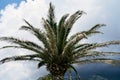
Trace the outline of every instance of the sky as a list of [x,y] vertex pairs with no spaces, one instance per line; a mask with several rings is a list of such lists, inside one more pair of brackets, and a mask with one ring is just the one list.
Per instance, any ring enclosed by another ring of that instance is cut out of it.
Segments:
[[[49,2],[52,2],[55,6],[56,20],[59,21],[60,17],[64,14],[69,13],[71,14],[78,10],[82,10],[86,12],[88,14],[83,15],[75,24],[71,32],[71,34],[73,34],[80,31],[86,30],[99,23],[103,23],[107,25],[107,26],[100,29],[104,34],[105,35],[100,34],[92,37],[84,41],[93,42],[101,42],[111,40],[120,40],[120,14],[120,8],[119,6],[120,0],[0,0],[0,37],[5,36],[12,36],[17,37],[21,39],[30,40],[39,43],[35,37],[30,34],[26,32],[22,31],[19,30],[20,26],[25,25],[23,19],[25,19],[29,22],[36,27],[43,29],[42,28],[41,19],[42,17],[46,18],[47,12],[49,6]],[[0,65],[0,80],[34,80],[38,78],[40,76],[42,76],[48,73],[45,69],[45,66],[39,69],[37,69],[37,63],[35,62],[10,62],[8,63],[7,63]],[[3,49],[5,50],[0,50],[0,59],[4,58],[5,57],[17,55],[31,54],[31,52],[25,50],[9,49]],[[105,48],[104,50],[115,51],[120,51],[120,46],[113,46],[108,49],[109,48]],[[1,47],[8,44],[9,43],[1,42],[0,43],[0,47]]]

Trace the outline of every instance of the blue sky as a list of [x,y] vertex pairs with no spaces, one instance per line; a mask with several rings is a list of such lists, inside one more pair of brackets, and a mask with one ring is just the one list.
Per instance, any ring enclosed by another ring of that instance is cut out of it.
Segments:
[[[51,2],[55,5],[56,19],[58,21],[60,17],[64,14],[69,13],[71,14],[78,10],[84,10],[87,14],[82,16],[77,22],[74,26],[72,32],[71,30],[71,34],[75,34],[73,33],[77,32],[88,29],[96,24],[101,23],[103,23],[107,25],[107,26],[101,29],[101,30],[104,34],[97,35],[92,37],[87,40],[83,41],[83,42],[87,41],[92,42],[101,42],[111,40],[120,40],[120,8],[119,6],[120,0],[58,0],[25,0],[0,0],[0,16],[1,14],[0,21],[0,37],[3,36],[12,36],[20,38],[34,41],[39,43],[35,37],[30,35],[29,33],[17,30],[21,27],[19,26],[21,26],[25,24],[23,21],[23,18],[27,20],[32,24],[37,27],[42,29],[41,24],[41,19],[42,17],[46,17],[48,8],[49,2]],[[42,69],[37,69],[36,65],[38,64],[33,62],[28,63],[24,62],[10,62],[0,66],[0,80],[34,80],[41,76],[45,75],[47,72],[45,69],[45,67],[40,68]],[[23,50],[10,49],[6,49],[4,50],[0,50],[0,59],[1,59],[8,56],[18,55],[31,54],[31,52]],[[109,47],[104,49],[104,50],[113,51],[120,51],[120,46],[115,46],[113,47]],[[0,42],[0,47],[7,44],[7,43]],[[12,76],[16,75],[15,76],[15,77]],[[16,7],[17,4],[17,9]]]
[[5,8],[8,4],[17,3],[18,4],[22,1],[27,1],[25,0],[0,0],[0,10]]

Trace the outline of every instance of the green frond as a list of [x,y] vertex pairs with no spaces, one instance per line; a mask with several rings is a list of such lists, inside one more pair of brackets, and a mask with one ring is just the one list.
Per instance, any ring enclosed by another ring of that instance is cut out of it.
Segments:
[[88,31],[92,32],[90,31],[95,31],[104,26],[107,26],[104,24],[97,24]]
[[66,40],[67,37],[70,32],[71,28],[72,28],[74,23],[86,12],[81,11],[77,11],[72,15],[70,16],[66,22],[65,27],[65,32],[64,39]]
[[85,32],[87,36],[90,36],[96,34],[105,34],[103,32],[99,31],[93,31],[89,32]]
[[74,48],[75,50],[85,46],[89,45],[89,43],[85,43],[83,44],[76,44]]
[[54,9],[54,7],[51,2],[49,6],[50,6],[49,9],[49,13],[48,11],[49,15],[48,13],[48,19],[46,20],[50,25],[53,30],[54,34],[57,34],[57,24],[55,20],[55,16],[54,12],[55,14]]
[[24,48],[20,46],[4,46],[0,48],[0,49],[11,48]]
[[76,37],[71,40],[66,44],[62,53],[62,54],[66,54],[68,49],[69,49],[79,42],[81,39],[85,38],[85,34],[83,33],[76,36]]
[[83,51],[87,49],[86,48],[96,45],[98,43],[94,43],[90,44],[86,43],[87,44],[80,44],[74,48],[73,53],[74,54],[84,53],[86,51]]
[[51,2],[49,5],[49,12],[47,13],[49,13],[48,17],[49,21],[53,21],[54,23],[55,19],[55,15],[54,12],[55,14],[54,9],[54,7]]
[[48,41],[49,39],[49,44],[51,48],[52,54],[57,54],[58,53],[57,46],[56,37],[53,31],[53,30],[50,25],[47,21],[43,19],[44,23],[44,27],[47,33]]
[[32,54],[34,55],[28,55],[18,56],[8,57],[1,60],[0,61],[1,64],[12,61],[27,61],[25,60],[32,61],[41,61],[38,59],[34,59],[38,57],[38,55],[36,54]]
[[86,37],[91,35],[100,33],[103,34],[102,32],[96,30],[104,26],[106,25],[104,24],[98,24],[96,25],[87,31],[85,31],[79,32],[71,36],[69,40],[67,41],[69,41],[74,38],[78,35],[84,33],[86,34],[85,37],[88,38]]
[[76,11],[73,15],[70,16],[66,22],[65,26],[67,27],[65,28],[72,28],[72,27],[76,20],[78,20],[84,13],[85,12],[78,10],[80,11]]
[[80,32],[78,33],[77,33],[71,36],[68,41],[70,41],[77,37],[78,36],[82,34],[84,34],[84,38],[88,39],[87,38],[87,37],[85,33],[84,32]]
[[38,68],[42,67],[41,66],[45,65],[45,61],[42,61],[38,63]]
[[67,18],[69,15],[70,14],[66,14],[62,16],[59,22],[58,26],[58,30],[57,30],[60,35],[63,30],[63,28],[67,27],[65,26],[65,22]]
[[26,30],[33,32],[32,30],[33,29],[28,26],[22,26],[21,25],[20,30],[25,30],[28,31]]
[[28,30],[29,31],[36,36],[38,40],[39,40],[43,43],[44,47],[48,49],[49,51],[50,49],[49,43],[47,39],[46,33],[37,28],[33,27],[32,28],[28,26],[23,26],[19,29],[24,30]]
[[11,43],[15,42],[15,43],[19,42],[19,39],[18,39],[11,37],[0,37],[1,42],[2,41],[4,41],[13,42]]
[[30,28],[34,28],[27,20],[23,19],[24,21]]
[[96,25],[92,27],[92,28],[87,31],[82,31],[85,32],[87,36],[90,36],[94,34],[102,33],[103,34],[102,32],[98,31],[96,31],[102,27],[107,26],[104,24],[96,24]]
[[19,45],[21,47],[35,52],[40,53],[43,51],[43,48],[35,43],[28,41],[24,41],[16,38],[10,37],[0,37],[1,42],[2,41],[5,41],[13,43]]
[[66,41],[65,39],[64,41],[65,29],[65,24],[66,18],[67,18],[69,14],[66,14],[62,16],[59,22],[57,30],[57,44],[59,52],[60,54],[62,52],[64,45]]
[[74,54],[79,54],[80,53],[81,54],[88,51],[98,48],[102,47],[106,47],[110,45],[119,45],[120,43],[120,41],[107,41],[109,42],[97,43],[88,44],[82,47],[79,47],[79,49],[73,51]]
[[120,41],[106,41],[108,42],[99,43],[91,46],[85,49],[88,50],[95,49],[101,47],[105,47],[109,45],[119,45],[120,43]]

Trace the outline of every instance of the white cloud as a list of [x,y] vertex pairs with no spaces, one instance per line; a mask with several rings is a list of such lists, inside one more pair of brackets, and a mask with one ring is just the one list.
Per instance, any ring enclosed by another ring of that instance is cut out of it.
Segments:
[[[44,0],[34,0],[36,1],[31,0],[27,0],[27,2],[22,1],[18,7],[17,4],[10,4],[5,7],[5,9],[0,11],[1,16],[2,15],[0,19],[0,36],[10,36],[21,37],[25,39],[32,39],[33,36],[30,36],[30,34],[26,32],[20,31],[17,29],[21,28],[19,27],[25,24],[23,20],[24,19],[28,20],[30,23],[37,27],[41,27],[40,24],[41,17],[46,15],[48,4],[47,6]],[[46,72],[44,67],[43,66],[40,70],[38,69],[37,68],[37,63],[30,62],[32,63],[24,62],[9,62],[11,63],[7,63],[0,66],[0,80],[34,80],[41,76],[46,75],[44,74],[48,72]],[[15,55],[19,55],[31,53],[26,51],[26,52],[20,50],[12,49],[5,49],[7,50],[1,50],[0,53],[1,53],[0,56],[1,56],[0,59],[2,59],[4,57]],[[7,44],[2,42],[0,42],[0,46],[5,45]],[[39,74],[39,76],[36,75]],[[34,39],[33,40],[34,42]]]
[[[2,15],[0,19],[0,36],[11,36],[20,37],[25,39],[29,39],[34,41],[38,41],[35,38],[28,33],[27,32],[19,31],[18,30],[20,27],[21,26],[25,24],[23,21],[23,18],[27,20],[36,27],[42,28],[41,27],[40,21],[41,23],[41,18],[47,16],[48,2],[52,1],[56,8],[56,12],[57,18],[58,20],[63,14],[68,13],[72,13],[78,10],[83,10],[88,13],[86,14],[88,15],[84,15],[77,23],[72,31],[73,34],[74,32],[84,30],[89,27],[92,26],[97,23],[102,23],[107,20],[106,14],[104,12],[104,6],[100,3],[95,0],[61,0],[57,1],[53,0],[27,0],[27,2],[22,1],[19,6],[16,6],[16,4],[11,4],[7,5],[5,9],[0,11],[0,15],[1,13]],[[12,62],[7,64],[7,63],[0,66],[0,80],[34,80],[40,76],[44,75],[44,73],[48,73],[45,71],[45,67],[44,67],[40,70],[39,71],[36,67],[37,64],[31,63],[30,64],[23,62],[18,62],[20,63],[14,62]],[[1,55],[0,53],[1,58],[0,59],[4,57],[19,54],[19,55],[23,54],[27,54],[27,50],[26,52],[19,50],[5,49],[7,50],[0,50]],[[0,46],[7,44],[5,43],[0,43]],[[30,53],[29,51],[28,53]]]
[[44,0],[38,1],[40,0],[34,0],[36,1],[30,0],[28,0],[27,3],[23,1],[21,2],[20,7],[19,5],[16,9],[16,4],[10,4],[6,6],[5,10],[2,10],[1,12],[2,16],[0,20],[2,23],[0,23],[0,25],[3,27],[0,27],[0,29],[3,36],[3,34],[8,35],[18,35],[13,33],[17,33],[20,26],[24,24],[23,19],[25,19],[32,23],[34,25],[38,27],[39,27],[39,25],[41,17],[45,15],[47,8],[46,4],[45,4]]

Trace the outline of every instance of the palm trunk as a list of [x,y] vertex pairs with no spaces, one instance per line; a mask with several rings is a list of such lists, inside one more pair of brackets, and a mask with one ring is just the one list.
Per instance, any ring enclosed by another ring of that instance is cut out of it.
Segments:
[[64,80],[64,75],[58,75],[56,76],[52,76],[52,80]]
[[47,68],[52,75],[52,80],[64,80],[64,75],[67,70],[67,67],[62,64],[61,65],[55,64],[53,63],[52,65],[48,65]]

